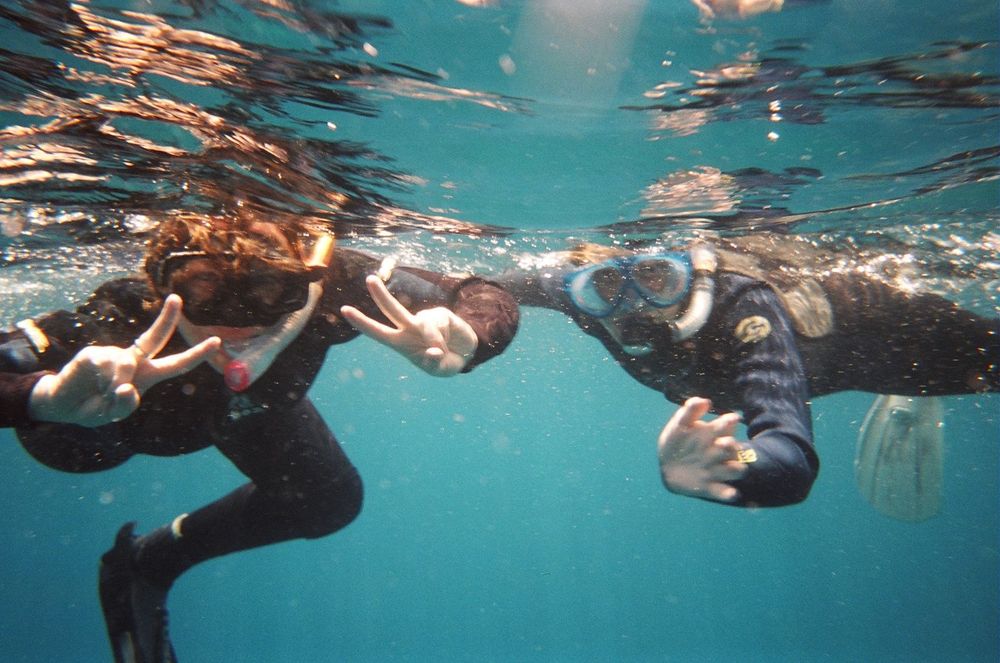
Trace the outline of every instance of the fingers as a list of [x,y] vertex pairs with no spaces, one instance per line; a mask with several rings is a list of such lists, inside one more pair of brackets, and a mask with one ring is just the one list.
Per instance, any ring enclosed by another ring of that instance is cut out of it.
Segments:
[[144,384],[142,388],[147,388],[158,382],[178,376],[190,370],[220,350],[221,340],[217,337],[211,337],[184,351],[150,361],[154,370],[150,373],[154,381],[149,384]]
[[711,400],[699,397],[693,397],[686,400],[677,413],[677,425],[682,428],[689,428],[707,414],[711,408]]
[[369,292],[375,302],[390,321],[399,328],[405,328],[414,324],[413,316],[388,290],[383,281],[377,275],[370,275],[365,279]]
[[369,317],[356,308],[351,306],[343,306],[341,309],[341,315],[353,326],[362,333],[384,344],[390,344],[393,336],[398,333],[398,330],[383,324]]
[[719,438],[726,437],[732,437],[741,420],[740,415],[734,412],[730,412],[721,415],[712,421],[706,424],[714,435]]
[[140,396],[138,391],[133,384],[123,384],[117,388],[113,394],[109,396],[109,401],[104,415],[111,421],[116,422],[126,418],[136,410],[140,403]]
[[114,393],[120,386],[131,384],[137,370],[137,363],[140,359],[133,348],[121,351],[117,348],[109,348],[110,352],[105,353],[103,359],[99,364],[95,364],[99,374],[104,376],[107,381],[106,390],[109,395]]
[[165,299],[163,307],[153,324],[142,334],[136,340],[133,345],[142,354],[147,358],[155,357],[167,343],[173,334],[179,320],[182,308],[181,298],[175,294],[171,294]]
[[735,501],[739,496],[739,491],[734,487],[724,483],[711,483],[706,489],[708,498],[718,502],[729,503]]

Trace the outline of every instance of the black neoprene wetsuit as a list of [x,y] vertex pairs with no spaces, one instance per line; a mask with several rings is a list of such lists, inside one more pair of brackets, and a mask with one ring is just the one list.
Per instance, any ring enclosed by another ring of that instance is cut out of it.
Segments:
[[[797,333],[783,303],[771,286],[741,274],[723,271],[715,276],[713,309],[706,323],[694,336],[675,344],[666,325],[658,328],[650,339],[653,352],[640,357],[628,354],[597,319],[579,312],[571,303],[563,287],[564,275],[576,267],[546,267],[543,273],[510,272],[497,279],[524,305],[556,309],[571,317],[584,332],[598,339],[632,377],[678,404],[695,395],[712,399],[714,411],[740,411],[753,452],[746,477],[730,482],[740,492],[739,506],[780,506],[804,501],[819,471],[819,461],[812,438],[810,398],[838,391],[856,390],[888,394],[930,396],[1000,390],[1000,320],[979,317],[936,295],[908,295],[877,280],[854,274],[839,274],[818,278],[832,305],[834,329],[823,338],[808,338]],[[767,333],[746,334],[747,323]]]
[[28,424],[30,420],[28,412],[28,405],[31,392],[37,382],[45,374],[44,370],[25,374],[6,372],[0,373],[0,427],[4,428]]
[[[388,322],[369,296],[364,280],[380,266],[377,258],[347,249],[337,249],[324,281],[322,298],[306,327],[260,378],[241,394],[228,390],[219,372],[206,363],[179,377],[162,382],[145,392],[139,409],[123,421],[91,429],[71,425],[31,424],[16,429],[24,448],[45,465],[71,472],[97,471],[115,467],[139,452],[163,457],[189,453],[214,445],[251,480],[230,494],[186,516],[181,538],[160,536],[162,545],[144,545],[143,552],[150,561],[143,573],[166,587],[189,566],[212,557],[298,537],[313,538],[330,534],[354,520],[362,505],[362,485],[359,475],[306,395],[330,346],[350,341],[360,334],[338,314],[342,305],[351,305],[377,320]],[[7,395],[18,404],[30,386],[14,386],[15,373],[32,374],[22,381],[33,384],[42,370],[58,370],[82,347],[93,344],[127,346],[151,325],[158,311],[144,280],[122,279],[105,283],[75,312],[59,311],[35,319],[36,326],[48,337],[47,351],[24,357],[24,335],[17,329],[0,334],[0,349],[17,347],[18,353],[0,352],[1,369],[12,381]],[[470,324],[478,336],[478,347],[466,371],[502,352],[517,331],[518,313],[514,299],[499,286],[478,278],[457,278],[399,266],[387,282],[388,289],[411,311],[445,305]],[[188,346],[176,333],[162,353],[179,352]],[[12,413],[13,424],[27,423]]]

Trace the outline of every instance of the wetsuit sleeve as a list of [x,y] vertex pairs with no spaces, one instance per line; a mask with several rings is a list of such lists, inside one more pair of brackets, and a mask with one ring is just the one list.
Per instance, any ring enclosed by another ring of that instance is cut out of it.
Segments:
[[0,373],[0,427],[9,427],[27,425],[31,420],[28,414],[28,405],[31,392],[38,380],[47,373],[43,371],[26,374],[8,373]]
[[813,446],[807,379],[790,322],[775,293],[769,287],[753,284],[739,293],[725,312],[722,329],[729,334],[732,344],[727,364],[735,371],[732,380],[740,403],[750,445],[741,453],[750,470],[745,477],[731,484],[740,491],[739,506],[778,506],[798,503],[806,498],[818,473],[819,461]]
[[515,335],[519,324],[519,313],[517,304],[511,294],[496,284],[476,277],[463,280],[456,290],[451,307],[454,312],[471,326],[476,333],[479,342],[475,354],[463,370],[466,373],[476,366],[502,353],[509,344]]
[[570,314],[569,302],[562,288],[563,278],[568,266],[557,266],[550,269],[524,269],[508,270],[497,277],[496,282],[510,293],[520,305],[552,309],[565,313]]
[[65,353],[54,347],[43,331],[32,321],[23,321],[22,326],[0,331],[0,427],[22,426],[31,423],[28,411],[30,395],[35,385],[41,377],[56,370]]

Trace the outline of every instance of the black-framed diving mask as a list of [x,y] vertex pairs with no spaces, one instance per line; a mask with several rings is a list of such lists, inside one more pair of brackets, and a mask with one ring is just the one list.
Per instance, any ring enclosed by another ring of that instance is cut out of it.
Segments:
[[274,325],[284,316],[303,308],[308,301],[309,284],[322,278],[332,250],[332,237],[325,236],[314,243],[310,257],[304,261],[299,261],[284,253],[277,252],[241,257],[232,251],[212,252],[200,249],[184,248],[166,253],[153,274],[154,285],[162,293],[176,293],[184,300],[184,316],[193,324],[200,326],[251,327]]

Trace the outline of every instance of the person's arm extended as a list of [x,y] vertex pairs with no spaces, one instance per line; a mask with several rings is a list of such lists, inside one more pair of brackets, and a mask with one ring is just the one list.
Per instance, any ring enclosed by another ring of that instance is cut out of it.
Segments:
[[25,425],[32,421],[29,412],[29,404],[31,393],[35,386],[42,377],[51,374],[42,370],[30,373],[23,374],[8,372],[0,372],[0,428],[5,428]]
[[661,474],[667,488],[673,492],[741,506],[780,506],[798,503],[806,498],[818,472],[819,462],[813,448],[807,382],[790,324],[774,292],[764,287],[749,287],[725,313],[721,329],[732,336],[732,349],[729,356],[734,383],[739,395],[749,441],[737,441],[732,437],[737,420],[726,414],[713,422],[699,421],[711,405],[706,399],[692,399],[677,412],[661,433],[659,444]]
[[813,446],[811,416],[808,403],[809,393],[804,367],[796,345],[793,328],[776,294],[767,286],[748,287],[726,312],[723,329],[731,333],[734,343],[732,355],[735,385],[739,392],[743,418],[750,442],[741,455],[748,468],[747,475],[731,483],[739,492],[738,505],[779,506],[797,503],[805,500],[819,471],[819,461]]
[[339,312],[356,329],[403,354],[415,364],[432,375],[445,376],[468,371],[477,365],[501,353],[511,341],[517,329],[519,318],[516,302],[503,288],[477,277],[456,278],[410,268],[399,268],[388,274],[366,276],[365,283],[368,293],[378,308],[378,315],[389,321],[388,325],[370,316],[363,310],[364,304],[343,306]]
[[575,268],[566,261],[565,254],[564,253],[546,254],[550,258],[537,265],[509,270],[498,275],[494,280],[512,295],[521,306],[547,308],[569,314],[571,311],[568,297],[564,294],[563,279],[566,273]]

